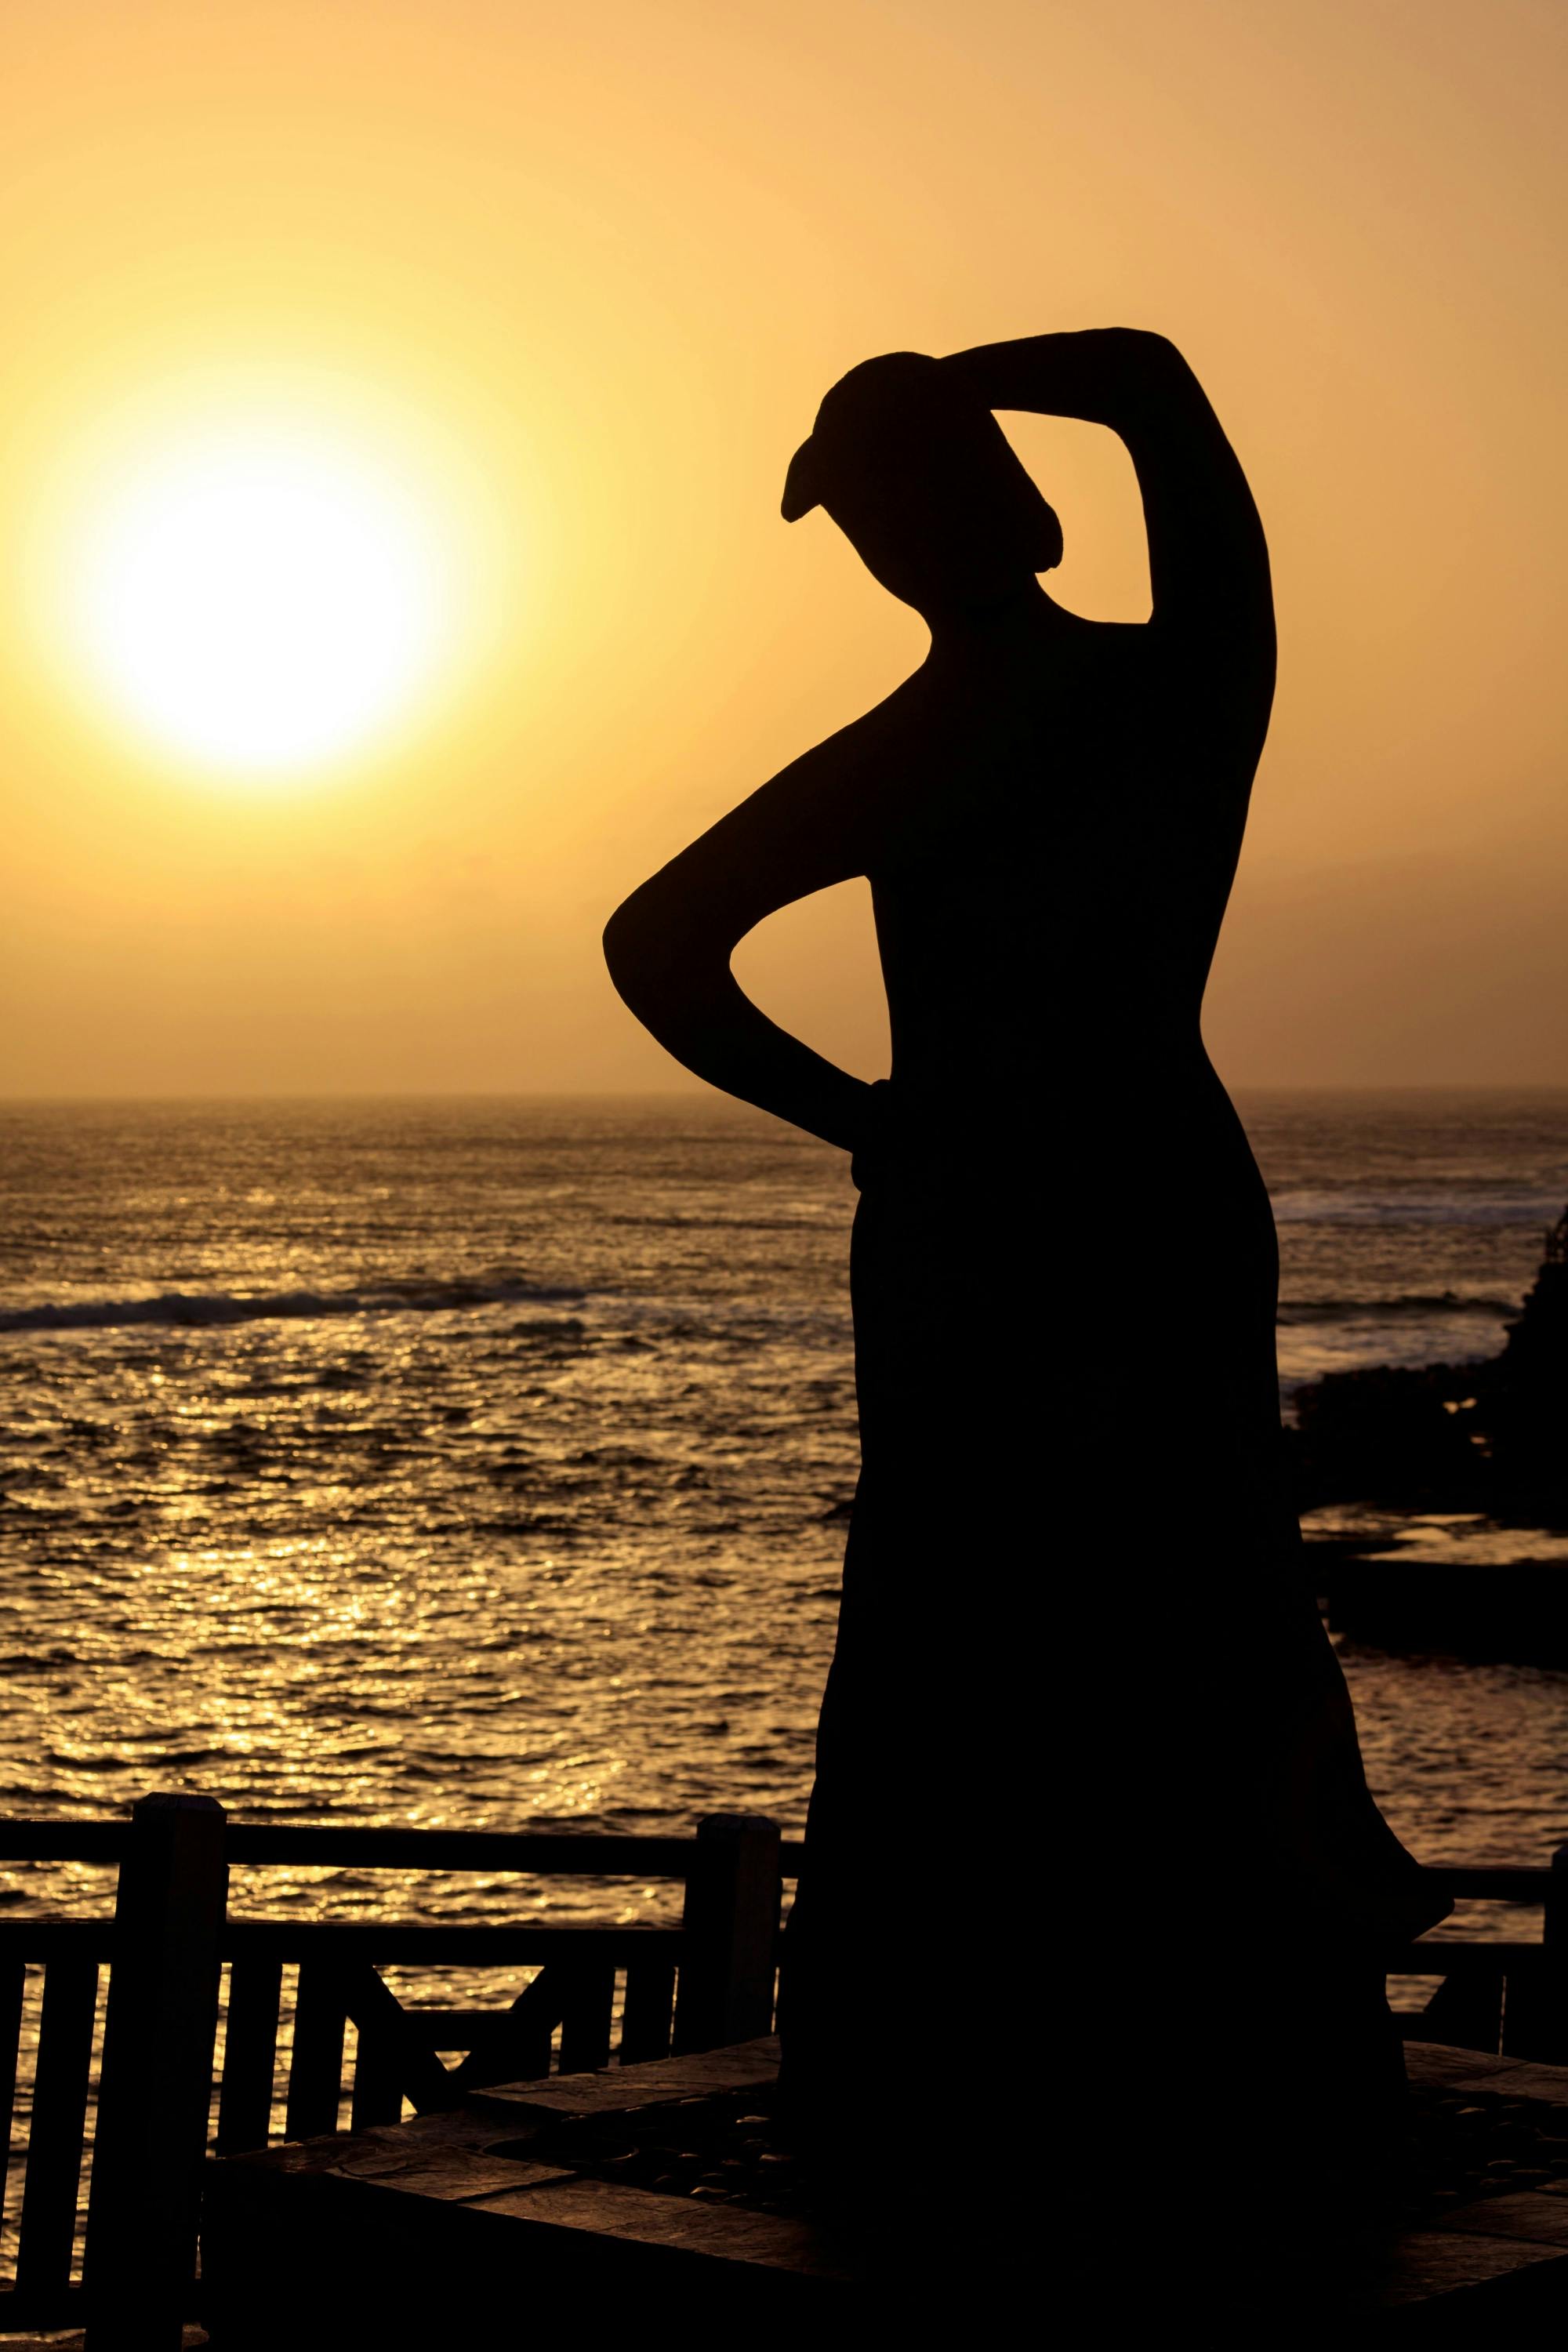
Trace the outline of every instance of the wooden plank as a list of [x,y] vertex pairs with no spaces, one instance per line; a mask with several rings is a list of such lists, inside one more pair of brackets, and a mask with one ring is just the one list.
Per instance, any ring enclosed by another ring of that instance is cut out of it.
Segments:
[[[27,2315],[27,2305],[16,2304],[16,2296],[0,2292],[0,2341],[8,2352],[85,2352],[87,2337],[79,2327],[67,2334],[85,2313],[85,2297],[80,2288],[73,2288],[49,2307],[54,2316]],[[205,2328],[195,2323],[183,2327],[176,2343],[180,2352],[205,2352],[211,2340]],[[32,2331],[25,2335],[18,2332],[24,2324]]]
[[216,2147],[219,2157],[264,2147],[269,2138],[275,2083],[283,1963],[274,1956],[237,1959],[231,1965]]
[[607,2065],[610,2058],[616,1974],[613,1965],[579,1965],[567,1975],[562,2014],[560,2068],[563,2074],[591,2072]]
[[506,2083],[475,2093],[476,2103],[531,2118],[627,2114],[688,2101],[738,2094],[764,2095],[776,2084],[779,2063],[779,2041],[771,2035],[752,2042],[641,2065],[623,2065],[591,2074],[558,2074],[546,2081]]
[[[752,2209],[666,2195],[616,2183],[570,2176],[563,2179],[497,2191],[467,2201],[470,2209],[551,2230],[564,2230],[626,2246],[660,2246],[710,2263],[753,2265],[796,2275],[848,2281],[853,2275],[831,2234],[808,2222]],[[526,2275],[532,2256],[525,2240],[518,2247],[519,2275]]]
[[15,2099],[26,1977],[25,1962],[17,1958],[0,1961],[0,2100],[4,2100],[0,2114],[0,2244],[4,2235],[4,2194],[8,2172],[15,2116]]
[[545,1968],[496,2021],[495,2030],[475,2046],[453,2075],[454,2083],[462,2092],[497,2084],[533,2080],[549,2074],[552,2033],[562,2021],[568,1995],[567,1977],[564,1970]]
[[0,1819],[0,1861],[63,1860],[117,1866],[128,1840],[129,1825],[123,1821],[59,1821]]
[[1457,1900],[1483,1899],[1530,1905],[1546,1902],[1552,1887],[1551,1867],[1491,1865],[1479,1864],[1428,1869],[1426,1874],[1441,1881]]
[[362,2135],[335,2135],[296,2143],[279,2141],[209,2168],[208,2183],[237,2172],[310,2176],[324,2170],[356,2175],[363,2170],[375,2171],[405,2147],[447,2148],[460,2147],[484,2152],[502,2138],[528,2137],[512,2109],[498,2110],[464,2105],[440,2114],[411,2118],[397,2126],[374,2127]]
[[16,1919],[0,1922],[0,1955],[37,1966],[57,1958],[70,1958],[101,1964],[112,1958],[114,1933],[112,1918],[98,1917],[90,1919]]
[[[269,1954],[288,1962],[321,1959],[348,1964],[432,1966],[541,1965],[550,1963],[603,1959],[622,1968],[637,1958],[662,1951],[679,1961],[684,1944],[679,1928],[640,1927],[576,1927],[526,1923],[518,1926],[482,1923],[431,1925],[394,1921],[337,1925],[331,1922],[231,1921],[222,1942],[226,1958]],[[0,1927],[0,1951],[5,1948],[5,1929]]]
[[[355,1828],[230,1822],[226,1849],[229,1862],[246,1866],[332,1867],[500,1871],[543,1875],[666,1877],[684,1881],[696,1846],[692,1838],[676,1837]],[[116,1868],[125,1851],[129,1827],[121,1822],[57,1822],[0,1819],[0,1862],[68,1861]],[[1474,1864],[1438,1874],[1458,1894],[1516,1901],[1541,1900],[1530,1883],[1547,1873]],[[805,1855],[802,1841],[784,1840],[779,1853],[784,1877],[797,1876]]]
[[696,1847],[690,1836],[644,1836],[386,1828],[353,1828],[236,1823],[231,1829],[227,1852],[232,1864],[242,1865],[496,1871],[542,1875],[664,1877],[684,1880]]
[[16,2267],[16,2292],[34,2297],[54,2296],[68,2286],[72,2261],[99,1971],[95,1963],[63,1957],[49,1961],[46,1972]]
[[1411,2084],[1446,2088],[1489,2085],[1486,2078],[1512,2071],[1518,2062],[1498,2055],[1489,2055],[1466,2047],[1431,2042],[1411,2042],[1405,2046],[1405,2073]]
[[340,2158],[330,2167],[330,2173],[398,2193],[450,2201],[464,2201],[520,2187],[535,2187],[573,2177],[568,2167],[500,2156],[484,2148],[460,2144],[450,2146],[416,2142],[392,2144],[391,2135],[380,2144],[345,2143]]
[[1504,1974],[1542,1966],[1547,1958],[1540,1942],[1508,1940],[1467,1941],[1455,1938],[1425,1937],[1407,1946],[1388,1948],[1382,1956],[1382,1965],[1388,1973],[1403,1975],[1465,1976],[1474,1974]]
[[[1490,2284],[1515,2271],[1548,2264],[1568,2275],[1568,2261],[1556,2247],[1518,2239],[1428,2227],[1399,2234],[1382,2255],[1365,2301],[1377,2310],[1393,2309],[1425,2303]],[[1484,2306],[1477,2306],[1476,2317],[1481,2318]]]
[[289,2140],[311,2137],[337,2130],[346,2014],[342,1990],[342,1971],[329,1961],[310,1959],[301,1963],[299,1974],[287,2095],[286,2135]]
[[634,1963],[626,1969],[620,2052],[623,2065],[667,2058],[670,2047],[676,1971],[673,1961],[660,1958]]
[[79,2330],[85,2309],[85,2299],[79,2284],[45,2296],[18,2294],[15,2289],[0,2290],[0,2341],[9,2352],[82,2352],[85,2339]]
[[[620,1969],[659,1954],[679,1962],[684,1937],[679,1927],[621,1926],[595,1928],[538,1924],[453,1923],[438,1926],[395,1920],[345,1925],[319,1921],[244,1920],[226,1923],[220,1938],[221,1958],[234,1962],[268,1958],[287,1966],[310,1958],[407,1966],[541,1966],[557,1961],[605,1959]],[[0,1961],[16,1960],[35,1965],[63,1957],[103,1964],[114,1957],[115,1933],[112,1919],[0,1920]]]
[[1561,2106],[1568,2104],[1568,2068],[1511,2058],[1506,2060],[1497,2075],[1487,2078],[1485,2087],[1510,2099],[1535,2099]]
[[1478,2199],[1469,2205],[1455,2210],[1430,2225],[1434,2228],[1517,2240],[1564,2249],[1568,2247],[1568,2196],[1521,2190],[1496,2197]]

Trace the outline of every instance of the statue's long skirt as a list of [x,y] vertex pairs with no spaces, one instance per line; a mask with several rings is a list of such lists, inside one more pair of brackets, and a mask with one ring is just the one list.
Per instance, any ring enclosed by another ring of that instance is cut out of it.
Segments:
[[[1267,2227],[1272,2179],[1294,2210],[1378,2141],[1401,2074],[1381,1994],[1385,1953],[1445,1911],[1368,1795],[1344,1681],[1317,1611],[1287,1489],[1274,1357],[1277,1253],[1268,1201],[1234,1114],[1217,1087],[1195,1105],[1164,1105],[1132,1136],[1016,1133],[988,1159],[913,1153],[865,1177],[851,1249],[862,1468],[847,1548],[838,1640],[822,1711],[804,1874],[786,1937],[782,2013],[789,2095],[845,2180],[900,2212],[929,2164],[973,2179],[977,2149],[1027,2205],[1034,2179],[1153,2177],[1215,2189],[1243,2172]],[[1056,2207],[1065,2232],[1100,2226]]]

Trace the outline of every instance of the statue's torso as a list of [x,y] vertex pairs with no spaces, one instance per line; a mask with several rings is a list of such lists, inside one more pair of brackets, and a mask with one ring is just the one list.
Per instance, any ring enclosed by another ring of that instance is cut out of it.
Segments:
[[1192,1083],[1203,1070],[1199,1009],[1240,845],[1251,779],[1267,720],[1267,688],[1239,709],[1235,680],[1203,682],[1179,671],[1149,631],[1081,625],[1035,646],[928,666],[908,688],[907,769],[870,881],[892,1027],[894,1083],[911,1098],[952,1101],[1023,1083],[1118,1098],[1127,1087]]

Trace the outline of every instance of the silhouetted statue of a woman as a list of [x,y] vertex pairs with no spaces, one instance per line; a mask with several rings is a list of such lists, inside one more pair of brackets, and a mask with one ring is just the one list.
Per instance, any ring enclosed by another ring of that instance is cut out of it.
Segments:
[[[1329,2211],[1358,2159],[1386,2137],[1402,2070],[1382,1998],[1382,1949],[1440,1911],[1367,1795],[1345,1688],[1306,1581],[1283,1473],[1274,1341],[1277,1255],[1269,1203],[1241,1127],[1202,1045],[1199,1013],[1269,717],[1276,653],[1266,540],[1240,467],[1193,372],[1161,336],[1119,330],[1038,337],[939,360],[896,353],[858,366],[828,393],[786,478],[785,518],[825,507],[878,580],[929,624],[929,656],[887,700],[783,771],[630,897],[605,933],[615,983],[658,1039],[700,1076],[855,1154],[854,1306],[862,1457],[799,1896],[785,1943],[785,2081],[848,2177],[893,2182],[918,2236],[956,2178],[1026,2172],[1071,2150],[1082,2179],[1162,2176],[1163,2202],[1258,2183],[1259,2215]],[[729,966],[735,943],[774,908],[857,876],[869,877],[892,1027],[891,1081],[868,1087],[781,1031],[741,992]],[[1146,515],[1153,611],[1145,625],[1093,624],[1062,608],[1037,582],[1061,556],[1060,527],[995,424],[993,409],[1072,415],[1116,429],[1133,458]]]

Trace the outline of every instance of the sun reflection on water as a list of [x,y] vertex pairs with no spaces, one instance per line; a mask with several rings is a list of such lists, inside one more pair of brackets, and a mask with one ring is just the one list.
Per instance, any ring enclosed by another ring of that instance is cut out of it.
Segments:
[[[857,1454],[845,1266],[852,1196],[837,1157],[768,1126],[689,1106],[416,1106],[119,1108],[30,1116],[0,1171],[0,1307],[44,1317],[0,1333],[14,1400],[0,1439],[0,1805],[12,1815],[104,1815],[153,1787],[205,1790],[247,1820],[686,1832],[704,1811],[755,1810],[801,1828]],[[1421,1854],[1539,1862],[1562,1835],[1562,1676],[1346,1654],[1373,1781],[1394,1822]],[[239,1871],[233,1903],[241,1915],[630,1920],[674,1916],[674,1887],[497,1875]],[[0,1904],[84,1911],[111,1900],[109,1874],[64,1866],[0,1873]],[[1297,1293],[1329,1293],[1330,1227],[1286,1221],[1286,1272]],[[1382,1297],[1394,1246],[1384,1221],[1331,1263]],[[1466,1228],[1467,1277],[1491,1294],[1516,1277],[1480,1224]],[[1075,1658],[1074,1675],[1117,1706],[1117,1657]],[[1181,1335],[1151,1341],[1152,1408]],[[1521,1225],[1521,1281],[1539,1241]],[[1433,1289],[1425,1241],[1411,1280]],[[909,1762],[912,1803],[930,1757]],[[1043,1698],[1062,1668],[1041,1657]]]

